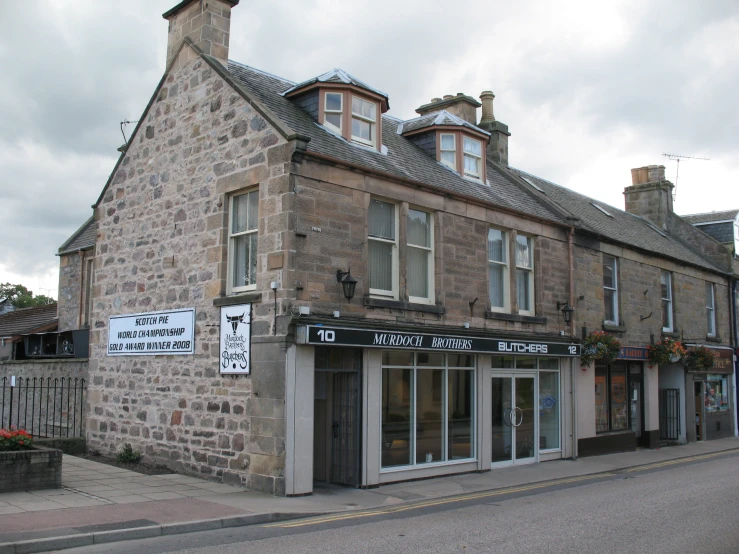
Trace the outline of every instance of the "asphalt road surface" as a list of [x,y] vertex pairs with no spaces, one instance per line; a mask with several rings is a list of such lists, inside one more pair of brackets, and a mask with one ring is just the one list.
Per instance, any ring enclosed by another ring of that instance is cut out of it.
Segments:
[[549,486],[517,487],[504,493],[494,491],[400,506],[375,512],[351,513],[264,525],[163,537],[65,550],[69,554],[96,553],[131,553],[142,554],[168,552],[181,554],[304,553],[477,553],[534,554],[579,553],[648,553],[739,554],[739,453],[734,452],[702,460],[662,464],[658,466],[575,479]]

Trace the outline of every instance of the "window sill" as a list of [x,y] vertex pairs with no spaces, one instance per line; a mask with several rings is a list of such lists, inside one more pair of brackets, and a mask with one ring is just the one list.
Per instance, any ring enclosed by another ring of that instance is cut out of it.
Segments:
[[623,325],[603,322],[602,327],[604,331],[620,333],[625,333],[627,328]]
[[369,297],[364,297],[363,301],[363,305],[368,307],[398,309],[408,311],[414,311],[439,314],[445,314],[446,312],[444,307],[439,305],[414,303],[392,300]]
[[517,322],[545,325],[547,322],[547,317],[531,316],[516,314],[511,314],[489,311],[485,311],[485,318],[488,319]]
[[679,331],[665,331],[663,330],[661,334],[666,337],[674,338],[678,338],[681,336],[680,335]]
[[722,341],[721,337],[716,335],[712,336],[706,336],[706,342],[719,343],[723,342]]
[[213,305],[217,307],[249,303],[260,303],[262,300],[262,292],[250,291],[248,292],[240,293],[230,296],[220,297],[213,299]]

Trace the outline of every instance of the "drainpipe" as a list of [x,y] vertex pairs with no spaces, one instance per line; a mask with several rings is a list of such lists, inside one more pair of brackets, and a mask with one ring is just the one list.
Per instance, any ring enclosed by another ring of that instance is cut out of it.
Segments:
[[[578,436],[577,430],[576,389],[576,364],[571,357],[571,386],[572,426],[572,459],[576,460],[578,456],[578,450],[577,446]],[[570,227],[568,234],[569,282],[569,300],[570,304],[574,309],[575,303],[574,270],[574,227]],[[575,319],[576,312],[573,311],[569,329],[571,339],[574,335],[574,329],[576,328]]]
[[[736,357],[738,340],[737,333],[737,312],[736,308],[737,302],[737,278],[731,277],[731,293],[729,296],[730,305],[729,309],[731,330],[730,328],[730,341],[732,348],[734,357]],[[735,362],[734,366],[733,383],[735,394],[735,402],[734,406],[735,420],[735,436],[739,436],[739,415],[737,412],[737,401],[739,401],[739,393],[736,389],[737,380],[736,376],[739,369],[739,363]]]

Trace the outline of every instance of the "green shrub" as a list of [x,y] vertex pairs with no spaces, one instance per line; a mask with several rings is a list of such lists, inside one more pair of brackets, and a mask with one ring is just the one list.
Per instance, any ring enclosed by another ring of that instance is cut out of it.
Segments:
[[138,463],[141,459],[142,455],[139,451],[133,450],[133,449],[130,443],[125,443],[121,449],[116,456],[116,460],[120,463]]

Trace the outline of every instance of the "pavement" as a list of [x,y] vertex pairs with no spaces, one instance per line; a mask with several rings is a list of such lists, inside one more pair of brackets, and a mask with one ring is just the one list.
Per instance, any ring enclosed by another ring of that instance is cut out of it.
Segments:
[[493,490],[616,471],[653,464],[657,467],[677,463],[680,459],[704,456],[739,448],[739,438],[731,438],[630,452],[496,469],[492,471],[393,484],[365,490],[333,486],[316,486],[312,497],[280,498],[179,474],[149,476],[68,455],[63,458],[62,487],[58,489],[5,493],[0,494],[0,554],[15,554],[48,551],[100,543],[263,523],[333,513],[367,510],[468,493]]

